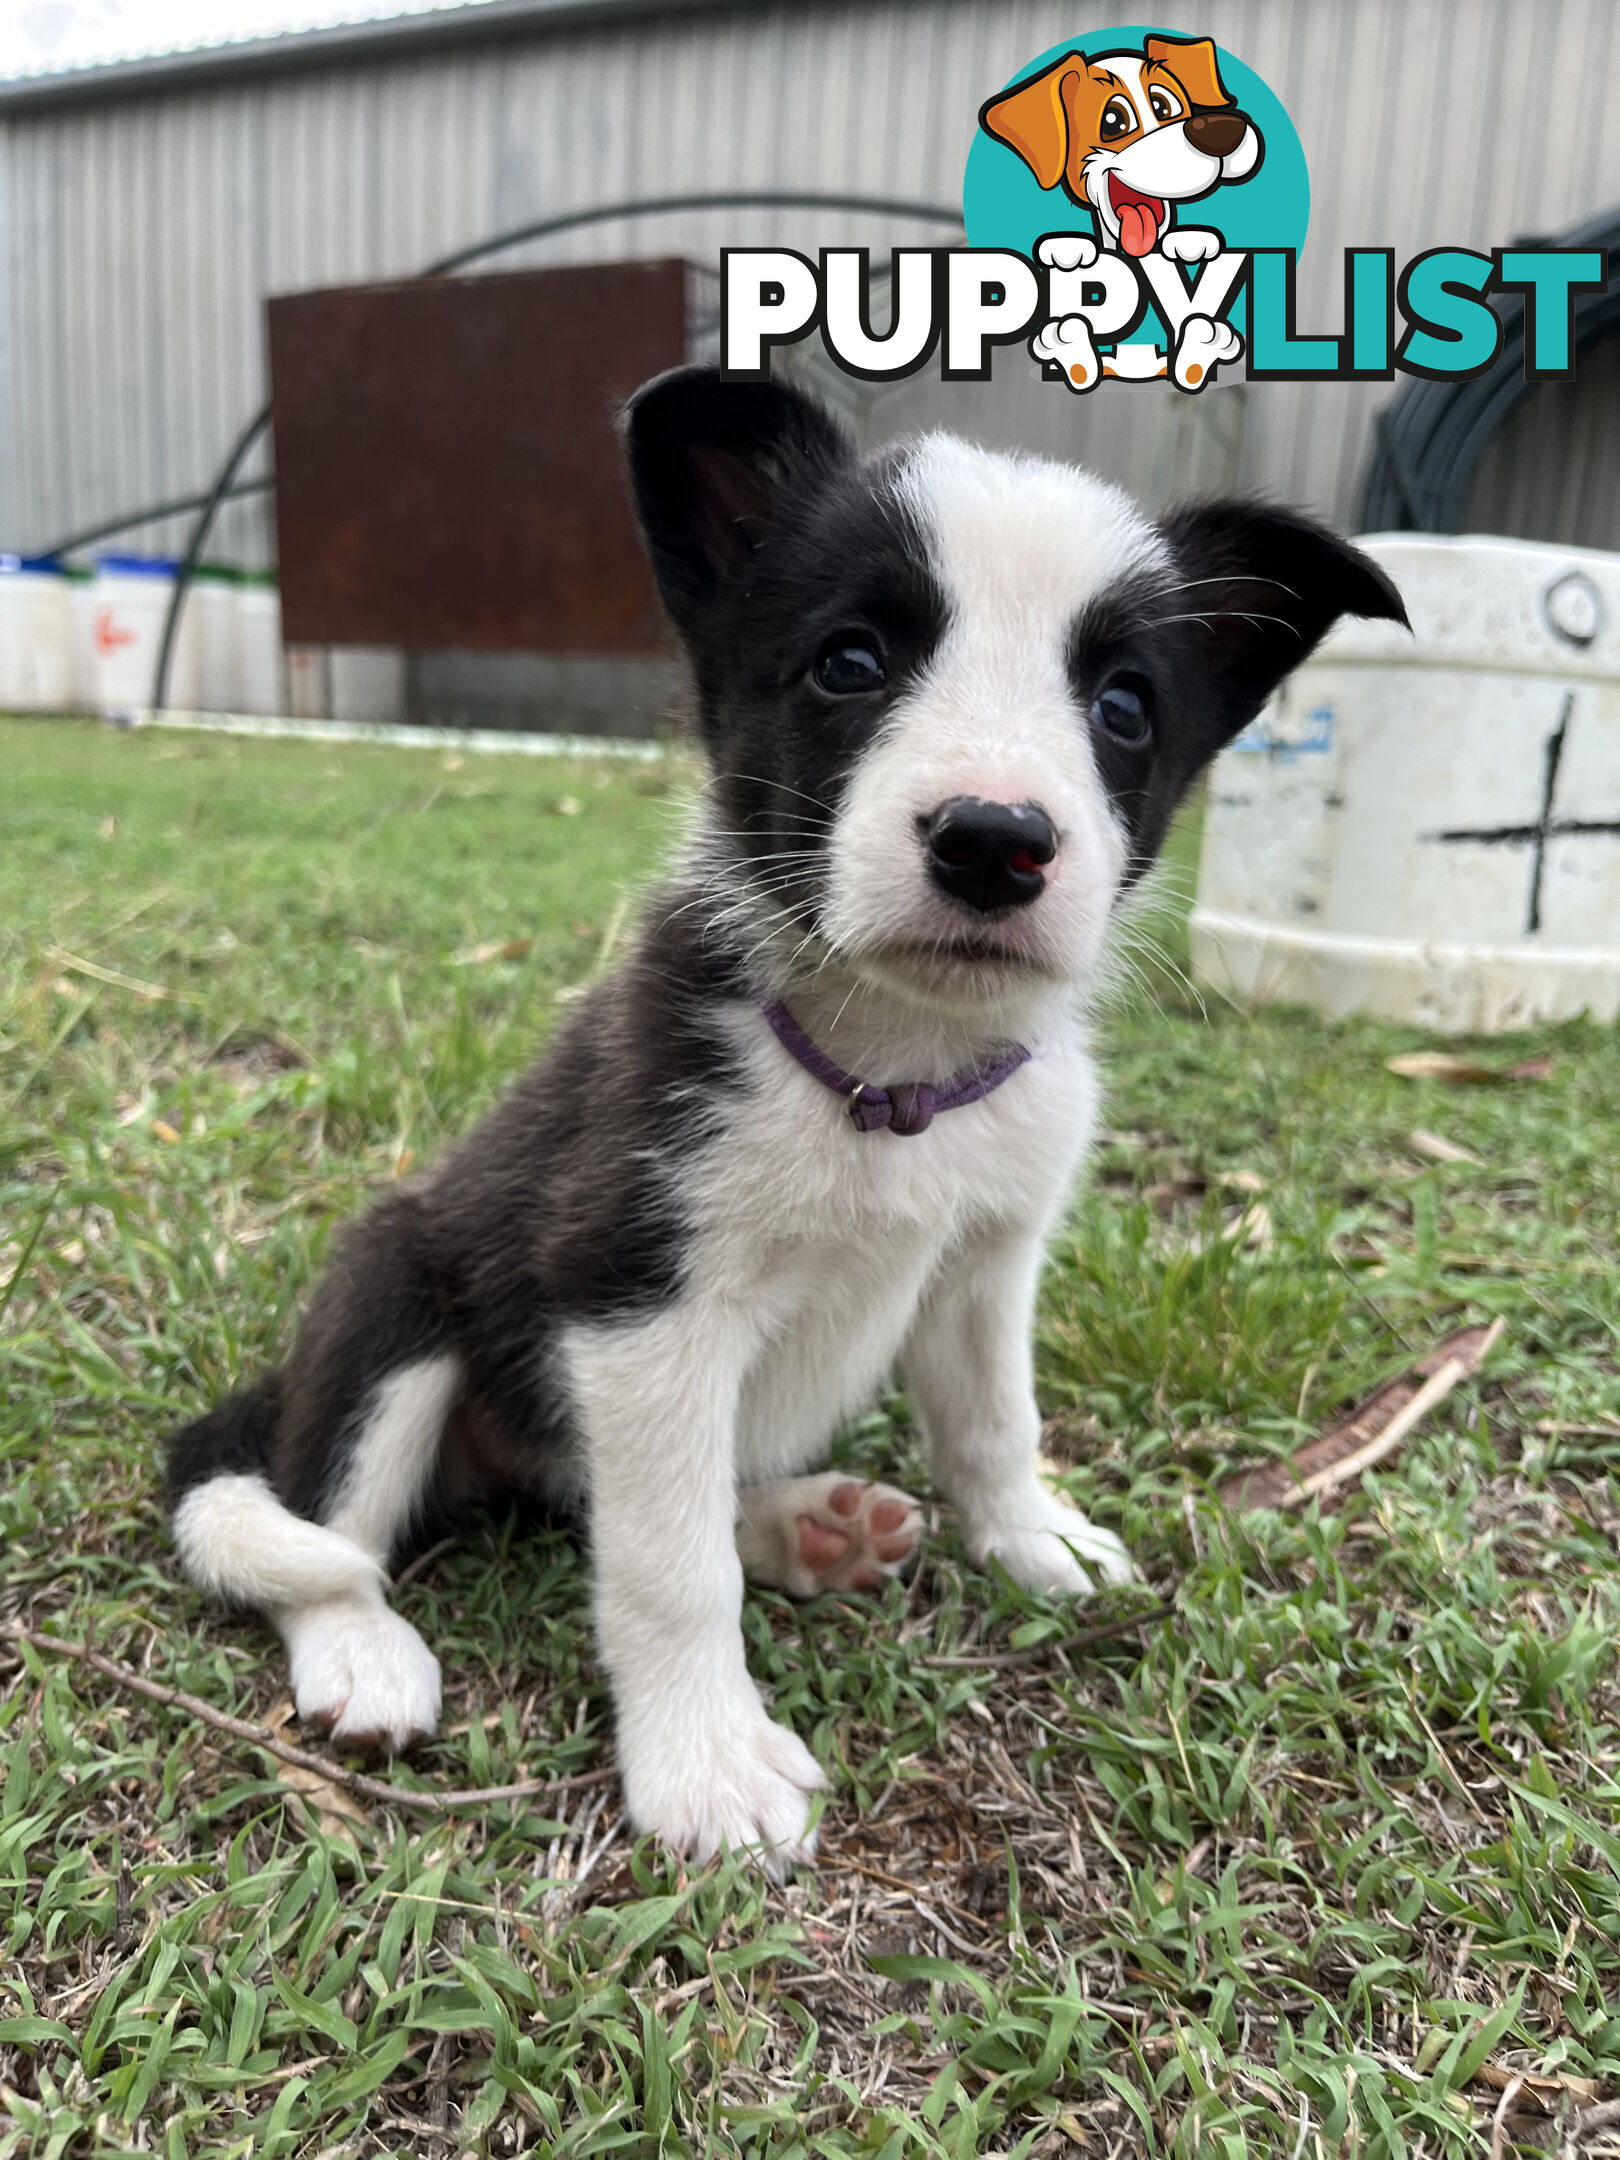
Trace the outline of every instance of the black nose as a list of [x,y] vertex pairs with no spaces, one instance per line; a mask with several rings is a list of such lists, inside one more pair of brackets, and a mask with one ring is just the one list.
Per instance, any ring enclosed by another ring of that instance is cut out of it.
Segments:
[[1235,152],[1246,134],[1249,123],[1246,115],[1234,108],[1214,111],[1194,113],[1185,123],[1186,134],[1195,147],[1214,157],[1223,158]]
[[922,822],[930,875],[940,891],[983,913],[1027,904],[1038,897],[1044,886],[1043,867],[1054,859],[1058,840],[1052,821],[1039,806],[1028,803],[1010,805],[963,796],[948,801]]

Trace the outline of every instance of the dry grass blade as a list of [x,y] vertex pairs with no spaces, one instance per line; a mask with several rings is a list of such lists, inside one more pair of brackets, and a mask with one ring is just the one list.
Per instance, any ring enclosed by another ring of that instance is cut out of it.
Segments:
[[1408,1137],[1409,1144],[1415,1153],[1429,1160],[1440,1163],[1479,1166],[1482,1159],[1470,1150],[1434,1132],[1421,1129],[1412,1132]]
[[51,961],[68,973],[76,974],[129,992],[144,1002],[175,1002],[177,994],[163,986],[129,976],[71,953],[56,945],[48,949]]
[[1409,1372],[1379,1388],[1348,1415],[1286,1461],[1264,1465],[1238,1475],[1219,1490],[1223,1504],[1236,1511],[1296,1506],[1349,1482],[1394,1452],[1416,1425],[1463,1380],[1478,1370],[1501,1333],[1500,1319],[1489,1326],[1464,1329],[1448,1337],[1413,1365]]
[[416,1792],[348,1770],[312,1752],[283,1742],[266,1728],[219,1711],[200,1698],[154,1681],[83,1643],[55,1637],[14,1622],[5,1632],[41,1651],[80,1661],[121,1687],[170,1707],[181,1709],[219,1731],[260,1748],[284,1763],[365,1798],[424,1812],[442,1813],[521,1799],[555,1795],[609,1782],[616,1773],[610,1768],[553,1780],[525,1780],[498,1787]]
[[532,949],[534,940],[530,937],[523,936],[485,942],[462,950],[453,955],[450,964],[457,967],[481,965],[497,961],[515,961],[526,957]]
[[1542,1081],[1548,1079],[1555,1068],[1555,1059],[1546,1055],[1501,1067],[1447,1052],[1421,1051],[1393,1056],[1386,1061],[1386,1069],[1397,1076],[1416,1079],[1434,1079],[1455,1085],[1490,1085],[1512,1082]]

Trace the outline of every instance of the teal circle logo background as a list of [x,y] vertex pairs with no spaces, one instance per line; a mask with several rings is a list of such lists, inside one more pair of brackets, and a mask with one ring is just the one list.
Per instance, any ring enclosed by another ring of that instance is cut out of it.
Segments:
[[[1303,248],[1309,217],[1309,177],[1302,146],[1285,108],[1263,79],[1218,43],[1216,50],[1221,79],[1239,107],[1257,125],[1265,146],[1260,170],[1249,179],[1219,186],[1197,201],[1177,206],[1177,225],[1216,230],[1232,249]],[[1098,233],[1091,209],[1073,203],[1061,186],[1043,191],[1034,175],[1014,151],[976,126],[965,169],[962,201],[969,245],[1007,249],[1031,256],[1038,238],[1052,232]],[[1151,25],[1136,25],[1091,32],[1056,43],[1014,73],[1003,88],[1013,88],[1074,51],[1091,58],[1115,51],[1140,52],[1148,35],[1187,37],[1203,33]],[[1151,310],[1130,343],[1164,335]],[[1246,329],[1246,293],[1230,319]]]

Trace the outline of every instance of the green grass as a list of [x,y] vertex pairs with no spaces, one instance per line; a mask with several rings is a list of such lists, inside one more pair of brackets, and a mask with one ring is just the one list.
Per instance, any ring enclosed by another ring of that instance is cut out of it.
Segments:
[[[612,1782],[441,1819],[296,1793],[267,1755],[0,1635],[0,2154],[1098,2154],[1454,2155],[1486,2151],[1506,2082],[1533,2074],[1501,2121],[1499,2151],[1557,2143],[1559,2116],[1620,2090],[1620,1736],[1614,1662],[1620,1509],[1604,1427],[1620,1427],[1620,1063],[1613,1034],[1573,1025],[1487,1051],[1555,1056],[1546,1083],[1452,1090],[1385,1071],[1409,1030],[1189,1006],[1157,966],[1157,987],[1106,1020],[1112,1129],[1049,1275],[1039,1349],[1049,1448],[1079,1501],[1129,1538],[1174,1617],[1094,1647],[1051,1653],[1070,1617],[966,1567],[947,1518],[914,1580],[879,1599],[748,1600],[752,1666],[831,1773],[821,1869],[780,1891],[730,1862],[693,1874],[621,1830]],[[262,1624],[213,1612],[176,1580],[156,1494],[163,1428],[275,1354],[332,1232],[368,1190],[433,1155],[543,1043],[564,992],[610,958],[624,906],[680,828],[681,771],[0,724],[0,1617],[73,1637],[245,1717],[284,1715],[280,1650]],[[399,1599],[446,1663],[445,1731],[396,1780],[460,1787],[602,1769],[611,1740],[577,1557],[563,1539],[500,1520],[429,1563]],[[1450,1328],[1500,1314],[1507,1331],[1490,1367],[1336,1508],[1230,1518],[1213,1489],[1238,1466],[1290,1446]],[[927,1483],[898,1397],[840,1440],[841,1456]],[[1218,1235],[1260,1182],[1270,1238],[1254,1247]],[[1470,1148],[1478,1164],[1425,1165],[1409,1140],[1422,1127]]]

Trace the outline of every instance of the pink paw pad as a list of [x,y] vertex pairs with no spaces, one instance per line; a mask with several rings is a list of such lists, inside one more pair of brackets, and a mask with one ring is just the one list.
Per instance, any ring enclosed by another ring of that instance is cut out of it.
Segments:
[[802,1565],[815,1576],[815,1590],[876,1590],[914,1553],[921,1532],[921,1513],[909,1499],[892,1488],[846,1479],[832,1488],[816,1511],[799,1513],[796,1522],[798,1552]]

